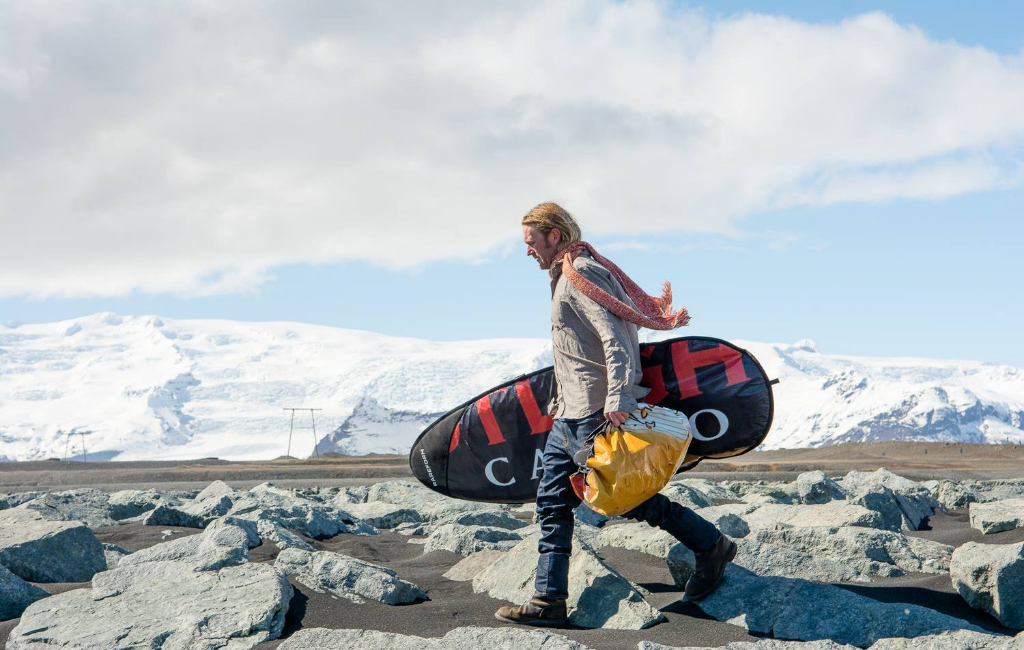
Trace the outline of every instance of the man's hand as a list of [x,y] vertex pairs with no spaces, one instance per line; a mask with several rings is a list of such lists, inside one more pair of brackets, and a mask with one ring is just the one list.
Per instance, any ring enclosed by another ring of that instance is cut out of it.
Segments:
[[605,418],[610,421],[617,426],[621,426],[628,418],[631,412],[625,411],[613,411],[605,414]]

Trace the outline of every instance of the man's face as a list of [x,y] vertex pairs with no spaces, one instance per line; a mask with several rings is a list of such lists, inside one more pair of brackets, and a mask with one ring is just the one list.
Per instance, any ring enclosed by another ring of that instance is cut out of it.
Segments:
[[549,269],[557,252],[557,248],[561,238],[561,233],[556,229],[551,230],[546,236],[534,227],[523,225],[523,239],[527,247],[527,255],[536,259],[541,269]]

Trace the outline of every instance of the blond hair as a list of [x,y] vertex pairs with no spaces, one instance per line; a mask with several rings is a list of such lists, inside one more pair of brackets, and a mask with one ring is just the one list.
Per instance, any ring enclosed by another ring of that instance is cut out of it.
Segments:
[[558,230],[561,234],[561,239],[557,248],[559,252],[571,244],[580,241],[582,237],[580,225],[570,213],[554,202],[543,202],[533,208],[523,217],[522,225],[536,228],[544,237],[553,230]]

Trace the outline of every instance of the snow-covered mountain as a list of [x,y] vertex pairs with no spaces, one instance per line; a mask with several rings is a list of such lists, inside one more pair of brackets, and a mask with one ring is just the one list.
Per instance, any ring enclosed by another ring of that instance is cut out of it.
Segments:
[[[317,444],[320,453],[406,453],[419,432],[439,414],[502,381],[552,363],[547,339],[504,339],[443,343],[304,324],[165,319],[98,314],[86,318],[40,325],[0,325],[0,461],[59,457],[81,458],[84,444],[90,460],[180,459],[214,456],[232,460],[273,458],[287,453],[292,407],[314,408]],[[775,422],[765,448],[821,446],[838,442],[898,439],[977,442],[1024,442],[1024,369],[966,361],[838,356],[821,354],[810,340],[788,345],[733,341],[754,353],[771,377],[777,377]],[[295,413],[291,456],[313,455],[313,423],[309,411]],[[683,334],[658,333],[665,338]]]

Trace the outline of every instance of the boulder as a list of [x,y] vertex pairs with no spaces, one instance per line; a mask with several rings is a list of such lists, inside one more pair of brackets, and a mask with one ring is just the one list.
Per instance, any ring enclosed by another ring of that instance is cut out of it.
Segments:
[[234,499],[227,515],[256,522],[262,519],[271,521],[287,529],[311,538],[326,538],[342,533],[365,535],[377,535],[376,529],[347,512],[298,495],[292,491],[279,488],[269,483],[263,483]]
[[280,551],[274,566],[301,583],[319,592],[325,591],[357,603],[362,603],[364,597],[389,605],[403,604],[427,599],[426,594],[416,585],[399,579],[393,570],[343,555],[326,551],[306,551],[295,547]]
[[[17,507],[47,493],[39,491],[30,491],[28,492],[13,493],[0,495],[0,510]],[[5,506],[1,505],[4,503],[8,504]]]
[[695,569],[695,557],[692,551],[681,543],[677,543],[670,549],[666,559],[666,563],[675,584],[680,588],[684,588],[686,583],[693,574]]
[[130,554],[131,552],[124,548],[113,544],[103,543],[102,545],[104,554],[106,561],[106,570],[108,570],[116,568],[123,557]]
[[673,501],[691,509],[696,509],[708,507],[715,505],[714,501],[710,499],[700,491],[680,482],[670,482],[661,490],[661,494]]
[[186,564],[197,571],[208,571],[241,564],[249,561],[248,534],[241,527],[216,519],[201,533],[164,542],[136,552],[119,560],[119,567],[157,562],[174,561]]
[[941,507],[947,510],[952,510],[966,508],[969,504],[979,500],[979,495],[975,489],[958,481],[942,480],[937,482],[936,488],[931,492]]
[[[629,582],[601,560],[587,543],[577,536],[574,540],[574,550],[571,556],[569,571],[569,620],[572,625],[587,628],[624,629],[640,630],[662,620],[662,615],[645,601],[641,595]],[[473,590],[478,593],[486,593],[494,598],[520,604],[534,596],[534,584],[538,559],[537,550],[538,535],[530,535],[473,578]]]
[[714,519],[709,521],[716,526],[721,533],[735,539],[743,538],[750,534],[750,528],[746,521],[741,517],[735,514],[725,513]]
[[822,504],[806,505],[763,504],[740,516],[749,526],[751,530],[762,529],[778,529],[797,526],[832,528],[846,526],[853,526],[873,528],[881,527],[881,518],[878,513],[861,506],[841,501],[834,501]]
[[118,521],[137,517],[154,509],[159,505],[166,505],[174,507],[182,505],[183,501],[175,496],[152,490],[123,490],[109,494],[108,504],[111,518]]
[[23,579],[34,582],[78,582],[90,580],[94,574],[106,569],[106,560],[102,546],[93,533],[85,524],[75,521],[52,521],[43,519],[39,513],[19,508],[0,511],[0,564]]
[[971,607],[988,612],[1008,628],[1024,630],[1024,543],[997,545],[969,542],[953,551],[950,570],[953,586]]
[[979,630],[963,621],[917,605],[879,602],[835,586],[779,576],[758,576],[745,568],[732,564],[727,567],[725,577],[716,591],[697,604],[704,612],[718,620],[741,626],[753,633],[772,634],[778,639],[825,640],[866,648],[883,637],[914,637],[961,629]]
[[758,542],[786,548],[814,556],[847,563],[863,575],[887,577],[898,575],[902,572],[943,573],[947,571],[953,548],[933,541],[910,537],[896,532],[857,527],[821,528],[795,527],[777,531],[761,530],[756,532],[755,538]]
[[312,546],[296,534],[269,520],[259,520],[257,523],[257,529],[260,537],[273,543],[281,550],[288,548],[296,548],[309,551],[313,550]]
[[168,526],[194,528],[204,528],[208,522],[220,516],[216,514],[206,515],[193,513],[184,506],[180,507],[165,505],[160,505],[145,513],[141,521],[144,525],[157,526]]
[[1000,480],[980,481],[974,482],[971,486],[978,492],[978,501],[984,503],[1003,500],[1024,498],[1024,479],[1010,479],[1008,480]]
[[54,595],[30,605],[8,637],[6,650],[41,650],[47,648],[74,648],[78,650],[108,650],[115,648],[248,649],[280,635],[293,589],[283,575],[269,565],[251,563],[215,571],[193,572],[189,566],[178,562],[157,562],[124,567],[97,574],[90,589],[79,589]]
[[513,530],[518,530],[528,527],[529,523],[518,518],[506,510],[497,509],[493,510],[484,510],[454,514],[438,521],[435,524],[457,524],[467,526],[483,526]]
[[[1007,637],[964,630],[957,630],[938,634],[912,638],[888,638],[880,639],[870,646],[870,650],[1017,650],[1011,648]],[[838,644],[829,640],[810,641],[806,642],[763,639],[755,642],[735,642],[716,648],[693,647],[677,648],[643,641],[638,646],[638,650],[852,650],[856,646]]]
[[770,502],[788,504],[798,503],[797,489],[795,484],[782,482],[767,482],[762,480],[753,482],[743,481],[724,482],[723,486],[732,494],[732,499],[743,499],[749,495],[769,497]]
[[381,501],[367,502],[347,502],[343,500],[336,499],[333,503],[340,509],[349,514],[376,528],[391,529],[405,523],[419,523],[423,521],[419,513],[414,509],[396,505]]
[[735,494],[731,492],[724,487],[707,479],[691,478],[676,480],[672,482],[687,486],[700,492],[708,499],[714,503],[731,500],[736,498]]
[[500,627],[463,627],[452,630],[440,638],[428,638],[369,630],[312,628],[297,631],[279,646],[279,650],[347,650],[357,648],[361,650],[465,650],[479,648],[490,650],[591,650],[587,646],[561,635],[541,630],[504,626]]
[[27,582],[0,565],[0,621],[7,620],[20,617],[23,611],[32,603],[48,596],[47,592]]
[[638,645],[638,650],[854,650],[855,646],[837,644],[828,640],[804,642],[796,641],[785,641],[773,639],[765,639],[754,642],[733,642],[720,647],[695,647],[689,646],[683,647],[667,646],[642,640]]
[[737,553],[734,563],[760,576],[783,576],[821,582],[861,582],[870,580],[850,562],[818,556],[784,547],[761,542],[754,539],[737,539]]
[[509,550],[523,538],[512,530],[487,526],[467,526],[459,524],[445,524],[431,532],[424,545],[424,553],[443,550],[466,556],[481,550]]
[[[954,631],[914,638],[889,638],[881,639],[872,645],[870,650],[1020,650],[1024,648],[1024,644],[1016,645],[1008,637],[965,630]],[[1024,641],[1022,637],[1018,643]]]
[[[934,510],[939,504],[928,489],[920,484],[892,473],[883,467],[873,472],[850,471],[842,480],[841,487],[855,502],[880,512],[886,517],[886,527],[891,529],[906,528],[910,530],[918,530],[921,524],[931,516]],[[899,514],[902,525],[893,528],[893,506]]]
[[1012,499],[987,503],[969,503],[969,517],[971,527],[979,530],[984,534],[990,534],[1024,527],[1024,499]]
[[821,504],[836,500],[842,500],[846,498],[846,494],[838,484],[820,471],[813,471],[800,474],[795,481],[796,491],[799,502],[805,504]]
[[599,531],[590,543],[593,548],[600,548],[608,546],[616,547],[643,552],[663,559],[667,557],[671,548],[678,544],[678,540],[665,531],[645,524],[647,523],[624,523],[607,526]]
[[116,525],[117,521],[111,515],[108,493],[93,489],[77,489],[44,494],[18,507],[36,512],[44,519],[54,521],[80,521],[93,528],[98,527]]
[[142,521],[146,525],[203,528],[210,522],[227,514],[242,494],[236,491],[222,481],[215,481],[197,494],[193,501],[179,505],[161,504],[146,513]]
[[366,502],[369,491],[369,486],[355,486],[353,487],[344,487],[339,489],[334,493],[332,501],[340,507],[343,507],[342,504],[353,503],[362,503]]

